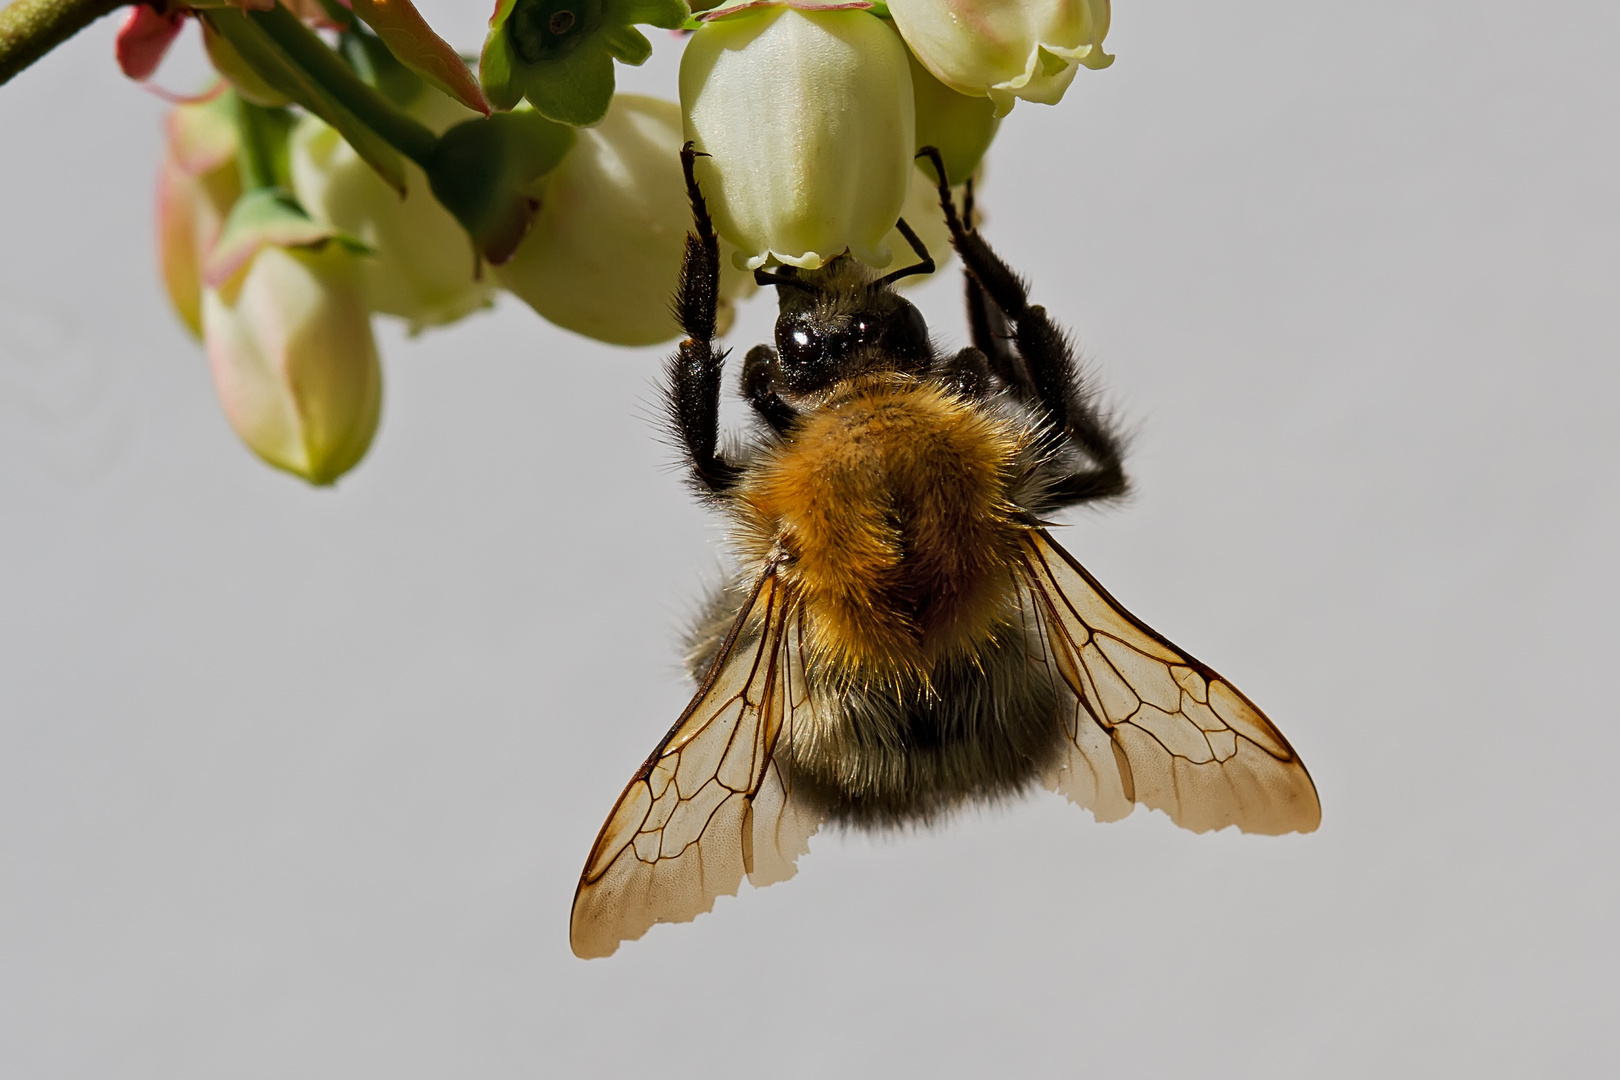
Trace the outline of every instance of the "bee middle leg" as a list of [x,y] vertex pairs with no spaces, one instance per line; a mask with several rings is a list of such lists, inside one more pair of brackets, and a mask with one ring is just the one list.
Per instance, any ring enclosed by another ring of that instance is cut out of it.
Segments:
[[690,141],[681,150],[682,166],[694,220],[693,231],[688,233],[674,309],[687,336],[666,366],[667,407],[670,420],[688,455],[693,480],[700,490],[713,495],[725,494],[736,482],[741,470],[718,450],[719,398],[723,365],[727,353],[715,347],[720,268],[718,238],[694,173],[696,153]]
[[[952,240],[968,278],[967,299],[976,348],[984,352],[993,370],[1018,396],[1045,409],[1068,442],[1089,458],[1090,467],[1071,471],[1055,479],[1049,490],[1058,506],[1121,495],[1129,487],[1123,468],[1123,441],[1091,396],[1083,391],[1071,346],[1062,330],[1049,318],[1043,306],[1030,304],[1026,284],[958,213],[938,149],[927,146],[917,156],[927,157],[935,168],[941,205]],[[1017,347],[1015,356],[1005,347],[1009,337]]]

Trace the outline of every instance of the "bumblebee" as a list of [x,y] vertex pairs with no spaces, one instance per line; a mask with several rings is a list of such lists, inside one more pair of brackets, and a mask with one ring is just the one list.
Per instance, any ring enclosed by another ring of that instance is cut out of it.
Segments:
[[1321,818],[1316,790],[1298,755],[1259,709],[1229,683],[1132,616],[1048,534],[1042,520],[1063,507],[1116,497],[1126,490],[1121,438],[1080,380],[1069,341],[972,225],[971,187],[959,215],[938,154],[931,154],[952,243],[963,264],[972,346],[946,356],[934,348],[921,313],[892,287],[902,277],[935,269],[927,250],[902,219],[898,227],[920,261],[880,277],[847,254],[812,272],[786,268],[756,272],[779,293],[774,345],[751,348],[741,368],[741,391],[758,417],[750,442],[722,450],[717,419],[725,353],[714,345],[720,251],[686,146],[682,156],[693,215],[675,306],[687,336],[667,367],[668,414],[697,490],[728,517],[739,571],[709,602],[689,641],[697,695],[626,787],[593,846],[574,898],[570,943],[579,957],[607,956],[657,922],[692,920],[747,877],[757,886],[786,879],[822,823],[878,829],[933,822],[960,806],[1003,800],[1043,783],[1108,822],[1144,803],[1191,831],[1312,832]]

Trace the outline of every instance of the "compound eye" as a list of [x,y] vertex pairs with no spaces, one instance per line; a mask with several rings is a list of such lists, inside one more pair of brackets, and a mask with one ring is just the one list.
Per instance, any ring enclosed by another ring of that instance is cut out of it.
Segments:
[[921,364],[930,360],[930,353],[926,321],[919,310],[908,302],[904,302],[885,327],[882,342],[885,352],[895,359]]
[[825,344],[821,333],[797,318],[784,318],[779,320],[776,334],[778,350],[783,367],[788,370],[809,368],[818,365],[825,353]]

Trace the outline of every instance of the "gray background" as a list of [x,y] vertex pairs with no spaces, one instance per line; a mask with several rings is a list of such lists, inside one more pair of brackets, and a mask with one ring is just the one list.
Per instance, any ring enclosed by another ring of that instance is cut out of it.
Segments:
[[[652,420],[659,350],[613,350],[550,328],[516,303],[415,341],[386,330],[387,412],[369,461],[332,491],[315,491],[262,466],[237,443],[215,402],[202,357],[166,309],[153,267],[151,205],[162,105],[117,76],[108,19],[0,92],[0,1072],[8,1077],[284,1078],[702,1075],[1569,1076],[1614,1068],[1616,857],[1615,551],[1620,248],[1613,4],[1156,4],[1117,4],[1111,71],[1082,74],[1061,107],[1019,106],[993,151],[990,235],[1084,343],[1115,403],[1136,425],[1133,502],[1075,518],[1059,537],[1134,611],[1236,680],[1274,716],[1313,769],[1326,813],[1318,835],[1277,839],[1183,833],[1152,812],[1106,827],[1051,795],[892,840],[819,836],[798,877],[585,964],[567,951],[567,908],[584,855],[620,786],[686,701],[673,641],[717,560],[718,528],[683,492]],[[476,47],[489,5],[445,1],[424,8],[459,46]],[[963,339],[954,279],[920,294],[941,338]],[[673,94],[676,43],[660,35],[655,61],[620,84]],[[198,69],[192,47],[159,80],[182,89]],[[758,340],[772,316],[757,300],[735,337]]]

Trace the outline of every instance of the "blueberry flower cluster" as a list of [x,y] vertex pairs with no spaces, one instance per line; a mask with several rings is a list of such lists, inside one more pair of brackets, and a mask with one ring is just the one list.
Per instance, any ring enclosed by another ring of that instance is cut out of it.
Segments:
[[[920,147],[936,147],[951,185],[974,176],[1003,119],[1019,100],[1055,104],[1081,70],[1108,66],[1109,0],[759,0],[694,12],[683,0],[496,0],[480,55],[471,63],[437,35],[409,0],[137,0],[118,37],[117,60],[131,79],[151,78],[174,38],[195,22],[220,81],[171,113],[159,183],[160,265],[178,318],[202,342],[225,413],[244,442],[264,460],[318,485],[332,482],[365,456],[384,400],[373,320],[397,317],[414,333],[455,323],[511,293],[552,323],[597,340],[630,347],[660,343],[678,333],[669,306],[691,217],[678,155],[688,141],[701,153],[696,169],[728,258],[720,281],[722,322],[755,285],[752,271],[782,264],[809,269],[846,254],[882,268],[903,245],[895,224],[905,217],[941,264],[949,251],[934,209],[936,177],[915,158]],[[616,93],[616,66],[642,64],[653,50],[645,27],[685,41],[675,101]],[[0,36],[0,83],[54,42],[25,42],[7,26]],[[109,0],[52,0],[54,10],[104,11]]]

